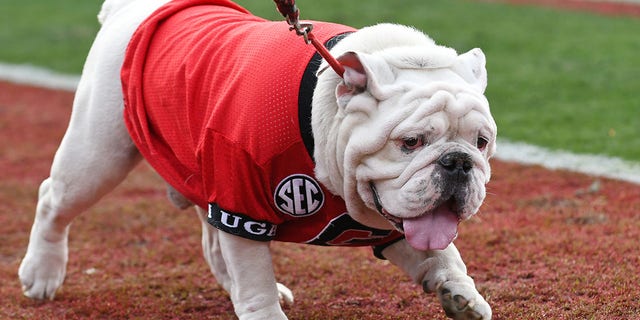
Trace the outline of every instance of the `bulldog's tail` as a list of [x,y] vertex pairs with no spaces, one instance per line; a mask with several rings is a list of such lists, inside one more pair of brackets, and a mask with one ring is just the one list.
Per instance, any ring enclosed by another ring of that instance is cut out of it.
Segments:
[[108,18],[134,0],[105,0],[99,13],[97,17],[100,24],[104,24]]

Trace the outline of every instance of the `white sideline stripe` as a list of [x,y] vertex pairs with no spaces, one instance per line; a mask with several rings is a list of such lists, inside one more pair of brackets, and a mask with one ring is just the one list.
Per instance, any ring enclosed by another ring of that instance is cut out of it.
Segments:
[[528,144],[500,139],[498,141],[498,150],[495,156],[499,160],[530,165],[539,165],[545,168],[553,170],[564,170],[586,174],[592,176],[596,176],[614,179],[640,184],[640,163],[629,161],[614,157],[609,157],[601,155],[577,154],[560,150],[552,150]]
[[2,63],[0,61],[0,80],[15,83],[41,87],[50,89],[70,91],[75,91],[77,87],[80,77],[77,75],[73,75],[63,74],[43,68],[25,64],[17,65]]
[[[498,144],[498,151],[494,158],[504,161],[532,165],[538,165],[553,170],[564,170],[640,184],[640,163],[627,161],[619,158],[595,155],[576,154],[564,151],[552,150],[523,143],[499,139]],[[15,65],[0,63],[0,80],[16,83],[42,87],[59,90],[75,91],[79,80],[79,76],[58,73],[44,68],[27,65]]]

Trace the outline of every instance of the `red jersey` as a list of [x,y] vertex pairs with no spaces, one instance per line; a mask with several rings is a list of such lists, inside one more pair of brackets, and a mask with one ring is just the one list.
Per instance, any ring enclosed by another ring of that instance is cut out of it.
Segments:
[[[275,240],[330,245],[379,245],[402,237],[399,232],[369,228],[354,221],[348,216],[343,199],[330,193],[314,178],[310,125],[310,96],[316,80],[314,73],[320,62],[313,48],[289,30],[285,22],[273,22],[254,16],[238,5],[226,0],[177,0],[164,5],[142,23],[130,41],[121,73],[125,103],[125,123],[135,144],[146,159],[169,184],[197,205],[209,209],[209,222],[221,230],[256,240]],[[314,21],[314,35],[323,42],[354,30],[348,26]]]

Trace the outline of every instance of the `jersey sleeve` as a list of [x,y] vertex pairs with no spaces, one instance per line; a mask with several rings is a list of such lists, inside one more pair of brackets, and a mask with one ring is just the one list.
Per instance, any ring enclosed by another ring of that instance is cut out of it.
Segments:
[[257,164],[253,157],[235,142],[216,132],[210,130],[200,150],[200,160],[202,168],[204,189],[208,197],[209,223],[222,231],[257,241],[269,241],[275,237],[277,226],[285,221],[285,218],[272,208],[271,199],[271,188],[269,176],[261,166]]

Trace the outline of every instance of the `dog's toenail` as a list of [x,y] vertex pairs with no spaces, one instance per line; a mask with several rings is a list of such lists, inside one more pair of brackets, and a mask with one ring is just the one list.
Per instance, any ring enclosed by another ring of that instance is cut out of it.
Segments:
[[429,283],[429,282],[430,281],[426,280],[422,282],[422,287],[424,292],[427,293],[431,292],[428,287]]

